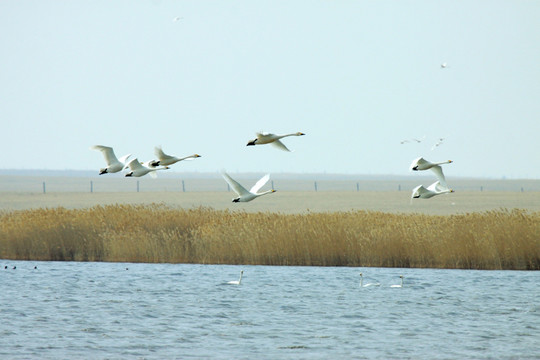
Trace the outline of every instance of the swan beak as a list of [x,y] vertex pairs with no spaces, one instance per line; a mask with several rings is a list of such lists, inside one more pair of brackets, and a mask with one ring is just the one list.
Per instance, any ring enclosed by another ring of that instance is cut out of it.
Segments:
[[272,193],[278,191],[273,189],[272,189]]
[[450,191],[451,193],[456,192],[452,189],[450,189]]
[[196,159],[197,158],[202,156],[198,154],[195,154]]
[[448,160],[448,163],[452,163],[453,161],[452,160]]
[[297,135],[302,136],[307,134],[300,132],[299,132],[299,134]]

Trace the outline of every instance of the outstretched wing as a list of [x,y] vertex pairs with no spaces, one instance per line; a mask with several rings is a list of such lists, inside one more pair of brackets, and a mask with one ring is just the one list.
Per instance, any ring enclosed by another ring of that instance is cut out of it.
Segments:
[[250,192],[255,193],[257,193],[259,189],[263,187],[268,181],[271,175],[267,174],[266,175],[256,182],[254,186],[250,189]]
[[142,169],[143,167],[143,165],[139,162],[137,158],[136,158],[134,159],[133,159],[127,164],[132,171],[134,171],[138,169]]
[[155,154],[158,158],[161,161],[170,160],[174,158],[173,156],[168,155],[164,153],[160,145],[158,148],[156,145],[155,150]]
[[109,147],[100,145],[96,145],[91,147],[91,149],[101,151],[103,155],[108,166],[115,164],[119,162],[116,156],[115,155],[112,147]]
[[227,173],[223,172],[222,175],[225,180],[233,189],[239,196],[241,196],[249,193],[245,188],[236,181],[230,177]]
[[447,188],[447,185],[444,174],[443,175],[442,167],[439,165],[434,165],[436,166],[431,167],[431,169],[435,174],[439,180],[440,184],[445,187]]
[[291,151],[279,140],[276,140],[271,143],[271,144],[282,150],[289,152]]

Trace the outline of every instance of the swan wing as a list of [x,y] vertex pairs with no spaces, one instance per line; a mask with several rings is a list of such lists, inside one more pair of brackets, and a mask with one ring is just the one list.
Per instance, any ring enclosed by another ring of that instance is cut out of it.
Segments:
[[447,185],[445,177],[441,166],[439,165],[434,165],[436,166],[432,166],[431,169],[435,174],[439,180],[440,184],[445,187],[447,187]]
[[242,195],[250,194],[249,193],[243,186],[233,179],[226,173],[222,173],[222,175],[225,180],[233,189],[239,196],[244,196]]
[[250,192],[255,193],[257,193],[259,189],[261,189],[268,181],[271,175],[267,174],[266,175],[256,182],[254,186],[250,189]]
[[280,149],[284,151],[290,152],[290,151],[280,140],[276,140],[271,143],[271,144]]
[[429,190],[424,187],[423,185],[420,185],[413,189],[411,198],[418,197],[416,196],[423,197],[421,196],[425,194],[430,192],[429,191]]
[[143,165],[139,162],[137,158],[133,159],[127,164],[132,171],[134,171],[140,169],[144,169]]
[[96,145],[91,147],[91,149],[101,151],[108,165],[111,166],[109,165],[120,163],[115,155],[112,147],[109,147],[100,145]]
[[156,145],[155,150],[155,154],[161,162],[169,160],[173,160],[177,158],[175,157],[164,153],[161,146],[157,147]]

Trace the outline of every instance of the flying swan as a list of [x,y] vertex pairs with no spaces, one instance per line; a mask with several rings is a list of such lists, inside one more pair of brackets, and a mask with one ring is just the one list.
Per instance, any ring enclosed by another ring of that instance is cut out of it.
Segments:
[[394,288],[402,288],[403,286],[403,277],[404,279],[403,275],[400,275],[401,283],[401,284],[392,285],[389,287]]
[[443,173],[442,169],[440,165],[445,164],[451,163],[454,161],[450,160],[439,162],[433,163],[426,160],[422,157],[420,157],[412,161],[410,166],[410,170],[415,171],[432,170],[435,174],[439,180],[439,181],[443,186],[447,186],[445,177]]
[[158,158],[160,160],[153,160],[149,162],[151,168],[152,167],[163,166],[167,166],[172,165],[180,161],[187,160],[191,160],[202,156],[195,154],[180,158],[166,154],[165,154],[162,149],[160,145],[159,147],[155,147],[155,154]]
[[113,148],[111,147],[99,145],[96,145],[89,148],[93,150],[101,151],[104,157],[107,164],[107,168],[101,168],[99,175],[102,175],[108,173],[115,173],[123,170],[126,166],[127,159],[132,155],[130,154],[126,155],[118,159],[114,153]]
[[411,201],[416,198],[417,200],[418,198],[427,199],[438,195],[455,192],[451,189],[443,185],[438,181],[425,188],[422,184],[418,186],[413,189],[411,197]]
[[147,174],[151,174],[149,175],[154,178],[157,177],[156,171],[159,170],[163,170],[170,169],[167,167],[161,167],[155,168],[144,165],[139,162],[137,158],[135,158],[128,163],[128,165],[131,171],[130,172],[125,174],[126,177],[141,177]]
[[232,188],[236,192],[238,196],[231,201],[234,202],[248,202],[260,196],[271,193],[276,191],[273,189],[260,193],[256,192],[261,188],[268,182],[271,175],[267,174],[257,181],[255,185],[248,191],[241,185],[236,181],[230,177],[227,173],[223,172],[222,175],[225,180]]
[[243,274],[243,269],[240,273],[240,277],[238,281],[231,281],[227,282],[227,284],[234,285],[240,285],[241,283],[242,278]]
[[257,132],[256,134],[257,138],[248,142],[246,146],[250,146],[267,144],[271,144],[281,149],[282,150],[290,152],[290,150],[279,140],[285,137],[294,136],[302,136],[306,134],[299,132],[283,135],[279,135],[268,133],[263,133]]

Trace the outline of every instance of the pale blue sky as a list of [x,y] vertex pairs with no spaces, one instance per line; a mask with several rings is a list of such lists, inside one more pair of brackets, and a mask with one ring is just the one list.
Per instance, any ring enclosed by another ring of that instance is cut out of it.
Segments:
[[[419,155],[434,161],[451,159],[455,162],[446,169],[447,176],[529,178],[540,178],[540,1],[108,1],[21,1],[0,1],[0,99],[0,117],[5,133],[1,145],[0,169],[66,169],[97,170],[104,165],[101,154],[88,149],[93,144],[113,146],[118,156],[131,153],[143,161],[153,158],[154,145],[162,145],[165,152],[180,156],[198,153],[204,157],[174,166],[174,171],[228,171],[369,174],[407,174],[410,162]],[[294,152],[289,154],[269,146],[245,147],[257,130],[277,133],[304,132],[308,135],[283,140]],[[426,136],[423,143],[400,144],[401,140]],[[431,147],[439,137],[445,138],[444,144],[432,151]]]

